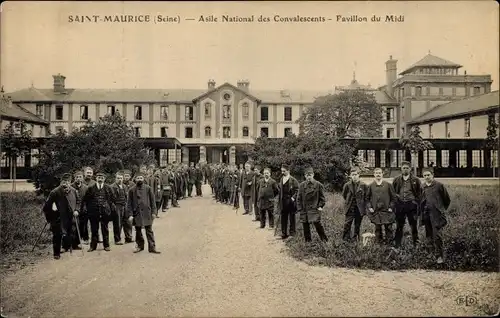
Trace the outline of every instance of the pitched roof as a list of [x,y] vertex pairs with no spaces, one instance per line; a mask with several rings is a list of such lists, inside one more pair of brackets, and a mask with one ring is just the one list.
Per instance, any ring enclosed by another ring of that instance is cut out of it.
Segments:
[[496,91],[476,96],[469,98],[438,105],[421,115],[408,122],[410,124],[415,124],[422,123],[438,119],[442,119],[455,116],[457,115],[473,113],[491,108],[498,108],[499,104],[499,91]]
[[415,68],[424,67],[444,67],[459,68],[463,66],[445,59],[432,55],[429,53],[420,60],[412,65],[408,68],[399,74],[403,75],[411,71]]
[[253,96],[252,92],[246,91],[227,82],[218,87],[207,91],[204,93],[194,98],[193,97],[193,102],[195,102],[200,99],[214,92],[219,90],[224,87],[229,87],[244,94],[245,95],[250,98],[257,101],[258,102],[262,102],[257,97]]
[[47,125],[49,123],[30,112],[18,105],[11,103],[13,102],[4,96],[0,96],[0,117],[7,117],[15,119],[24,121],[28,123],[34,123],[43,125]]

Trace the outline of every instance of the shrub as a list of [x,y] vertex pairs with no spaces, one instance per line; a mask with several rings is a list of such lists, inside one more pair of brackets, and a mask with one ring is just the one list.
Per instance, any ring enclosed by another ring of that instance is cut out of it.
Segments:
[[[27,192],[4,193],[0,193],[1,244],[1,249],[2,255],[12,252],[24,247],[32,247],[46,222],[45,218],[41,211],[44,201],[43,197],[39,197],[33,192],[25,191]],[[39,242],[39,246],[51,242],[51,235],[44,234]]]
[[[327,203],[325,207],[322,221],[329,239],[328,243],[322,244],[315,235],[312,244],[306,245],[299,225],[298,235],[286,242],[292,256],[301,260],[314,259],[316,263],[330,266],[351,267],[371,269],[442,269],[464,271],[472,270],[491,271],[497,271],[499,264],[498,260],[499,246],[498,238],[500,233],[498,214],[499,209],[498,194],[498,187],[486,186],[446,186],[452,198],[452,202],[447,214],[448,225],[443,229],[443,236],[446,259],[443,265],[438,266],[434,258],[422,247],[412,248],[408,224],[405,225],[405,236],[402,247],[399,251],[393,250],[389,246],[374,244],[364,247],[354,243],[345,243],[342,239],[343,226],[345,215],[343,208],[344,201],[340,194],[328,194]],[[361,232],[374,232],[374,226],[365,216],[361,226]],[[420,242],[425,242],[425,230],[419,227]]]

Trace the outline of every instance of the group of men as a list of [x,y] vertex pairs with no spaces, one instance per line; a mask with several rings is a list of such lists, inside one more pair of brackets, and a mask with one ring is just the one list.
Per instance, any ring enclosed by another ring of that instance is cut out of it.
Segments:
[[[447,223],[445,213],[451,203],[451,199],[444,185],[434,179],[432,168],[423,170],[424,183],[411,173],[410,163],[405,161],[402,165],[402,173],[390,183],[383,180],[383,169],[374,168],[374,181],[368,185],[360,181],[360,169],[354,166],[350,172],[350,180],[344,185],[342,193],[344,200],[345,221],[342,236],[344,241],[359,241],[362,221],[365,214],[375,226],[375,240],[381,244],[394,244],[394,248],[400,248],[407,219],[410,226],[413,246],[419,245],[418,226],[424,226],[428,248],[436,254],[438,264],[444,262],[442,230]],[[261,174],[261,167],[257,165],[252,168],[252,164],[247,162],[244,167],[231,165],[219,164],[211,166],[211,184],[214,197],[217,202],[233,205],[233,209],[239,209],[239,196],[243,199],[244,211],[243,215],[255,214],[254,221],[260,221],[260,228],[265,228],[267,218],[270,229],[275,227],[274,210],[281,220],[281,238],[285,239],[296,234],[296,214],[298,213],[303,227],[304,237],[307,242],[311,241],[310,225],[313,225],[322,241],[328,240],[321,222],[321,212],[325,204],[324,188],[322,184],[314,179],[314,172],[312,168],[305,169],[305,181],[300,183],[290,175],[290,168],[284,164],[281,168],[281,175],[278,182],[271,178],[271,169],[265,168]],[[354,236],[351,230],[354,222]],[[394,234],[393,227],[396,222],[396,229]]]
[[[141,228],[145,229],[149,253],[160,254],[156,248],[152,226],[154,218],[159,218],[159,211],[166,212],[169,207],[179,207],[178,201],[192,196],[193,185],[196,189],[196,196],[202,196],[201,185],[203,181],[203,170],[192,162],[190,167],[174,163],[162,168],[158,168],[154,165],[147,166],[143,164],[132,180],[131,170],[118,171],[114,176],[108,177],[113,179],[111,184],[105,182],[107,176],[102,172],[96,172],[94,181],[94,171],[91,167],[87,167],[80,171],[62,176],[60,185],[51,191],[43,207],[43,211],[53,234],[53,250],[55,259],[60,259],[61,253],[81,249],[83,244],[90,244],[88,252],[96,251],[98,243],[102,243],[105,251],[110,251],[109,223],[113,223],[113,233],[115,246],[134,242],[132,235],[133,228],[135,228],[136,253],[143,251],[145,243]],[[122,242],[122,231],[124,238]]]

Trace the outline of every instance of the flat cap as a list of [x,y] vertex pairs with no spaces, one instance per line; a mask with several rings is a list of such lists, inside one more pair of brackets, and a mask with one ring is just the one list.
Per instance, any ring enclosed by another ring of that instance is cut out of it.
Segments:
[[61,179],[64,181],[71,181],[72,177],[71,174],[67,173],[63,174]]
[[97,176],[101,176],[105,177],[105,174],[102,172],[98,172],[95,174],[97,178]]

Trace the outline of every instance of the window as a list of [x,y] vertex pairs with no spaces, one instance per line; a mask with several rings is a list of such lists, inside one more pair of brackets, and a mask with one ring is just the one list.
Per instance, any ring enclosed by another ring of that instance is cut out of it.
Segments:
[[205,130],[205,137],[211,137],[211,128],[210,126],[206,126],[204,130]]
[[168,137],[168,127],[161,127],[161,137]]
[[204,112],[205,110],[205,118],[208,119],[211,117],[211,104],[209,103],[205,103]]
[[248,137],[249,135],[249,128],[246,126],[244,126],[242,130],[242,133],[243,137]]
[[107,114],[113,116],[114,116],[116,112],[116,108],[115,105],[108,105],[107,108]]
[[479,95],[480,93],[480,87],[477,87],[477,86],[473,88],[473,94],[475,95]]
[[191,106],[185,106],[185,120],[190,121],[194,120],[194,114],[193,107]]
[[464,136],[466,137],[470,137],[470,118],[466,118],[464,121],[464,127],[465,125],[464,130],[465,130],[464,132]]
[[135,136],[137,137],[141,137],[141,127],[136,127],[134,128],[135,132]]
[[464,168],[467,167],[467,151],[465,150],[460,150],[456,152],[456,167]]
[[492,150],[490,151],[491,157],[491,167],[493,168],[497,168],[499,163],[497,159],[498,157],[498,150]]
[[243,103],[242,108],[242,115],[244,119],[248,119],[249,117],[249,107],[248,103]]
[[445,123],[445,138],[447,138],[451,137],[451,135],[449,129],[449,123],[451,122],[447,121]]
[[388,128],[386,131],[386,137],[389,138],[393,138],[394,136],[394,129],[392,128]]
[[284,121],[292,121],[292,108],[290,107],[285,107],[284,110]]
[[231,117],[231,105],[224,105],[223,108],[223,119],[230,119]]
[[390,122],[394,121],[394,109],[395,108],[390,107],[386,108],[386,121],[388,122]]
[[423,152],[424,154],[424,167],[435,167],[436,165],[436,150],[428,150]]
[[267,127],[261,127],[260,129],[260,133],[261,137],[268,137],[269,135],[269,128]]
[[162,120],[168,120],[168,106],[164,105],[162,107],[161,105],[160,111],[160,115]]
[[56,105],[55,109],[56,113],[55,117],[57,117],[54,119],[59,120],[63,120],[63,106],[61,105]]
[[483,150],[472,150],[472,167],[482,168],[484,167],[484,163],[483,158],[484,160],[483,154]]
[[449,150],[441,150],[441,167],[445,168],[449,167]]
[[262,106],[260,110],[260,121],[268,121],[269,119],[269,113],[268,115],[269,110],[267,106]]
[[420,86],[416,86],[415,89],[415,95],[417,96],[421,96],[422,94],[422,87]]
[[86,105],[81,105],[80,108],[80,117],[82,120],[86,120],[90,119],[88,117],[88,106]]
[[292,128],[288,127],[287,127],[285,128],[284,129],[284,136],[287,137],[292,135]]
[[428,127],[429,138],[433,138],[432,130],[433,124],[429,124]]
[[134,108],[135,120],[142,120],[142,106],[138,105],[137,104]]
[[191,127],[185,127],[185,138],[193,138],[193,128]]
[[39,116],[43,116],[43,104],[36,104],[36,115]]
[[223,128],[223,138],[231,138],[231,134],[230,127],[226,126],[224,127]]

